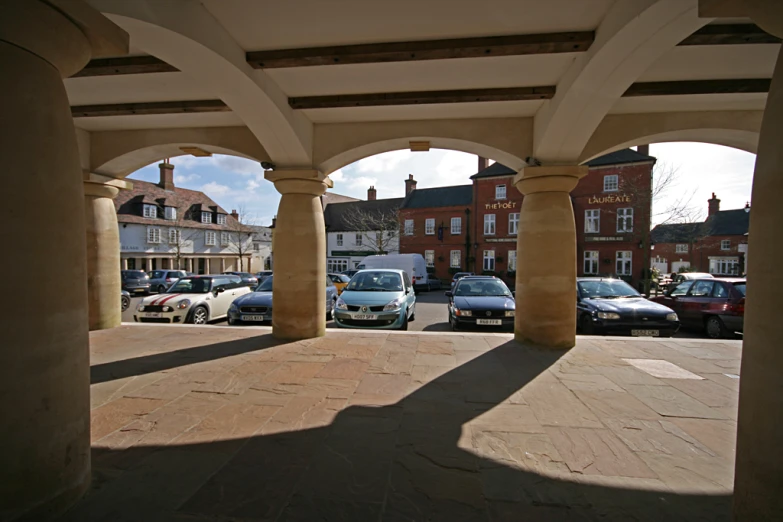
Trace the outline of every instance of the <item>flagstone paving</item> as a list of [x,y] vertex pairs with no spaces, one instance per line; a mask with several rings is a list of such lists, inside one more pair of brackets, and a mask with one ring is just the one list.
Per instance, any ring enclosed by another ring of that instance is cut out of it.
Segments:
[[740,342],[582,337],[572,351],[555,352],[519,345],[509,335],[348,332],[330,332],[322,339],[285,343],[274,340],[269,329],[128,325],[91,334],[92,386],[93,488],[63,519],[71,521],[449,521],[730,520]]

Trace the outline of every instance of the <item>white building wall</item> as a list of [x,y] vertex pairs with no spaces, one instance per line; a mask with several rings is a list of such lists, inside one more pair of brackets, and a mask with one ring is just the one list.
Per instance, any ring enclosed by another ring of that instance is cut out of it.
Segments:
[[[357,232],[327,232],[327,270],[340,271],[344,269],[354,269],[367,255],[374,255],[375,246],[374,241],[370,243],[370,238],[374,237],[376,232],[369,232],[361,233],[362,245],[358,245],[356,240]],[[388,244],[387,249],[387,253],[392,254],[399,254],[399,234],[395,234],[395,236]],[[354,252],[352,253],[365,252],[361,255],[355,255],[347,256],[340,253],[342,252]],[[342,245],[338,245],[338,235],[342,233],[343,239]]]

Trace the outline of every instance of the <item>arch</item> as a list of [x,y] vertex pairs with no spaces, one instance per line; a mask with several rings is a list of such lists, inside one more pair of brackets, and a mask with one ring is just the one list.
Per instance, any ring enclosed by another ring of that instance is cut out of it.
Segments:
[[115,178],[122,178],[144,166],[164,158],[179,156],[189,154],[181,150],[181,147],[197,147],[212,153],[233,155],[259,161],[269,161],[269,156],[253,134],[245,127],[215,127],[213,128],[190,128],[98,132],[90,134],[90,171]]
[[317,169],[327,174],[361,159],[384,152],[409,149],[411,141],[429,141],[430,147],[461,151],[493,159],[513,169],[520,169],[526,165],[524,158],[528,157],[532,148],[532,120],[528,118],[509,118],[505,119],[466,120],[441,120],[321,124],[315,126],[315,139],[314,162]]

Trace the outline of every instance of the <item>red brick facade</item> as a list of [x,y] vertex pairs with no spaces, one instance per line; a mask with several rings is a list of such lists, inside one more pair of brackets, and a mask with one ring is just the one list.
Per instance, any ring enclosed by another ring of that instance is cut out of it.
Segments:
[[[747,237],[743,235],[721,235],[701,238],[691,242],[675,243],[656,243],[652,252],[653,260],[660,264],[667,263],[666,272],[675,272],[680,263],[688,263],[691,271],[700,272],[710,272],[710,258],[733,256],[738,258],[740,268],[735,274],[724,270],[715,271],[716,275],[738,275],[744,273],[744,252],[740,252],[740,245],[747,243]],[[687,248],[687,252],[677,252],[677,245],[685,245],[681,249]],[[726,245],[722,241],[728,241],[728,249]],[[673,263],[678,264],[673,268]]]
[[[466,243],[472,236],[468,231],[468,224],[470,213],[465,212],[470,206],[457,206],[426,208],[401,208],[399,213],[401,226],[400,247],[400,253],[420,253],[428,259],[428,251],[432,251],[432,255],[428,262],[432,262],[429,269],[435,276],[441,279],[451,278],[450,271],[452,251],[459,251],[459,268],[465,270],[467,265],[466,256]],[[426,234],[426,224],[428,219],[434,220],[433,234]],[[405,224],[407,220],[413,220],[413,231],[411,235],[406,234]],[[460,218],[459,227],[454,229],[456,233],[452,233],[452,218]]]

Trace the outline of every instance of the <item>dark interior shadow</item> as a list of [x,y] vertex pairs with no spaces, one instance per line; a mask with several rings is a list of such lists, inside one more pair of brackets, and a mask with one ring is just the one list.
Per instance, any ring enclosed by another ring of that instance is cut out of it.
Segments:
[[[316,428],[190,445],[167,445],[93,450],[94,487],[88,496],[63,518],[68,521],[317,521],[554,521],[730,521],[730,497],[652,491],[639,486],[613,487],[558,479],[514,467],[512,459],[487,459],[458,447],[459,439],[471,436],[462,426],[501,403],[550,367],[561,355],[508,342],[434,379],[393,405],[381,407],[355,406],[340,411],[330,424]],[[526,441],[511,434],[506,440],[510,446],[524,453]]]

